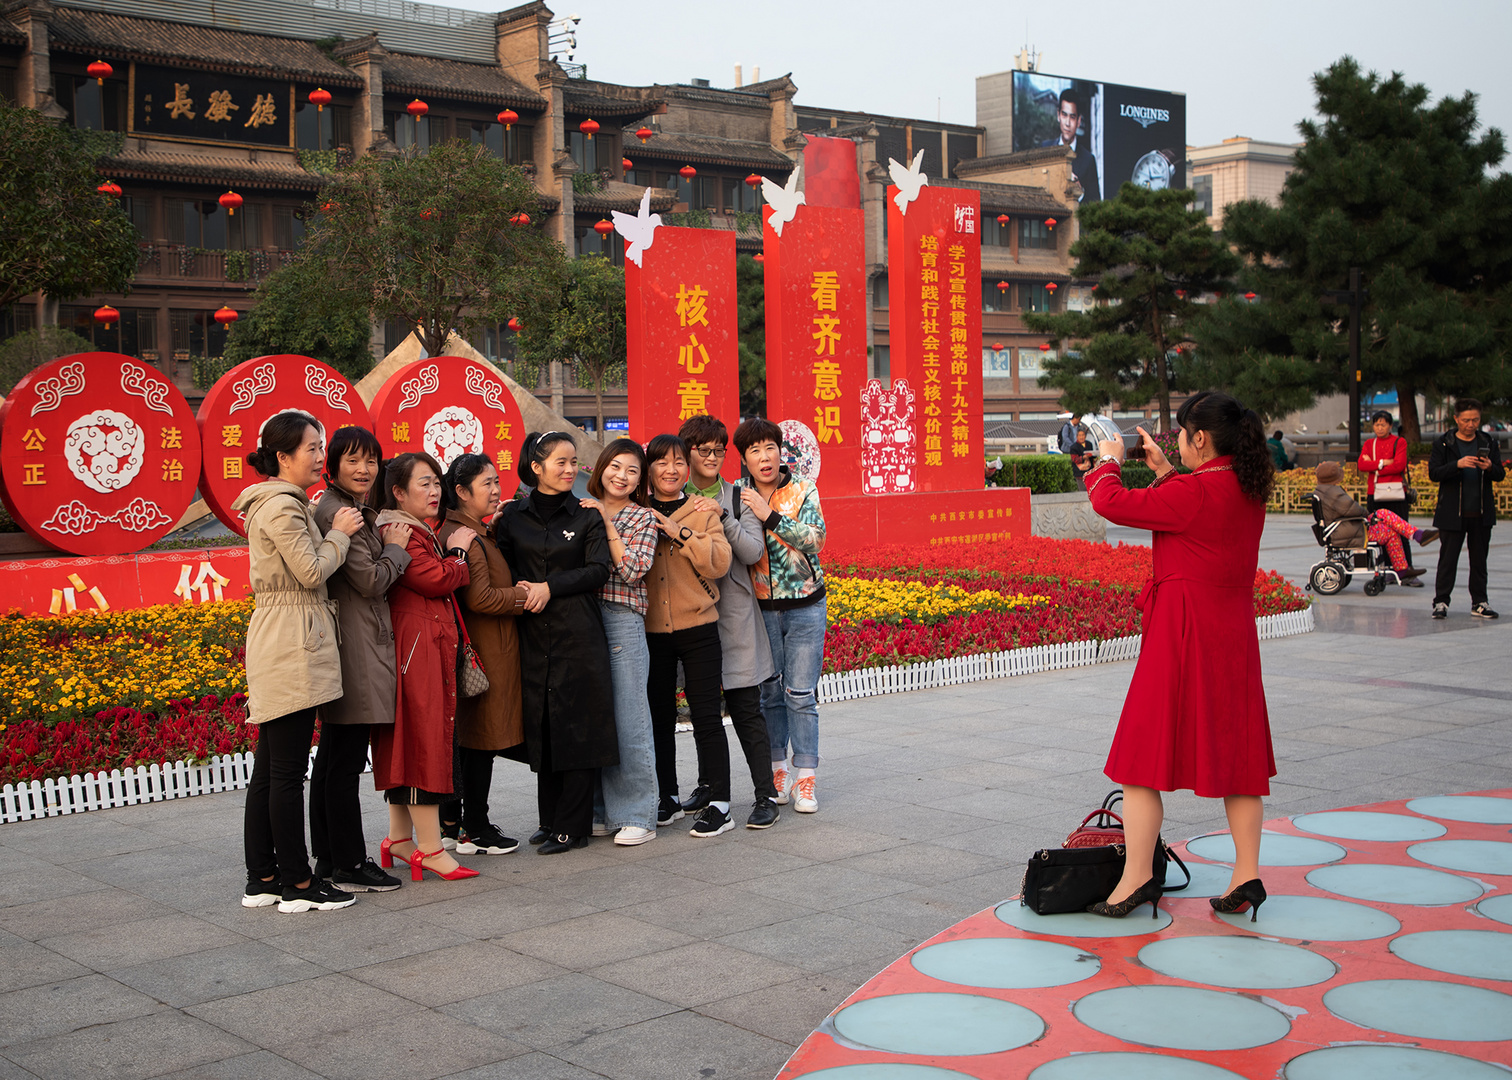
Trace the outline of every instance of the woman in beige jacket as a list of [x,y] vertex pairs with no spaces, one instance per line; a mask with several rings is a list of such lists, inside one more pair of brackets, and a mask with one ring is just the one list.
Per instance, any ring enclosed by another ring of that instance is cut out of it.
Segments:
[[304,779],[318,706],[343,696],[336,623],[324,583],[346,559],[351,537],[364,523],[358,511],[347,506],[335,513],[330,531],[321,535],[306,490],[320,479],[325,456],[322,430],[314,417],[294,409],[276,414],[265,423],[258,448],[246,460],[268,480],[247,487],[231,504],[244,520],[249,550],[249,579],[256,605],[248,628],[246,646],[249,721],[259,728],[245,811],[245,851],[249,880],[241,903],[247,908],[277,905],[282,913],[349,907],[356,898],[311,875],[304,835]]

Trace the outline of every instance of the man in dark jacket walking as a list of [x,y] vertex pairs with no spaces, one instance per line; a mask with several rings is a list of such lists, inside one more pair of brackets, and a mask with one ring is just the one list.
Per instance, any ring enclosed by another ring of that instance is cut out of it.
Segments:
[[1497,510],[1492,484],[1506,478],[1497,440],[1480,431],[1481,411],[1479,401],[1465,397],[1454,404],[1455,429],[1444,434],[1433,443],[1428,470],[1430,480],[1439,483],[1438,501],[1433,525],[1442,532],[1432,618],[1447,619],[1450,599],[1456,579],[1461,546],[1469,547],[1469,588],[1472,604],[1471,617],[1494,620],[1499,614],[1487,605],[1487,560],[1490,536]]

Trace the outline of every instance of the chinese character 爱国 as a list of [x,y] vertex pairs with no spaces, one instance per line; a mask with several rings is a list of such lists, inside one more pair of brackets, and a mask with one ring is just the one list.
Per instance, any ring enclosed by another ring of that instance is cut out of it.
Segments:
[[192,98],[188,96],[189,84],[182,84],[174,83],[175,93],[174,99],[167,104],[171,119],[187,118],[193,120],[197,115],[193,110],[194,102]]
[[240,110],[240,106],[232,103],[230,91],[212,91],[210,95],[210,103],[205,112],[206,120],[224,122],[233,119],[229,113]]
[[677,294],[677,306],[676,311],[680,320],[680,326],[685,327],[696,325],[708,326],[706,306],[707,291],[696,285],[690,289],[685,285],[680,284]]
[[265,95],[258,95],[251,112],[244,126],[254,128],[273,125],[277,120],[275,113],[275,103],[273,93]]
[[709,384],[691,378],[682,381],[678,387],[680,402],[679,420],[685,420],[693,416],[707,414],[707,403],[710,392]]

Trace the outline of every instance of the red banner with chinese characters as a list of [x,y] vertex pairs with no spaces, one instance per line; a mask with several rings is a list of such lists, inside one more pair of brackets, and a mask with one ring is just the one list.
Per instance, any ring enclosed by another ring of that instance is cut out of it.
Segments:
[[828,498],[821,493],[827,531],[827,543],[843,549],[878,543],[946,545],[992,544],[1031,534],[1030,491],[1026,488],[983,488],[977,489]]
[[[739,420],[739,372],[734,231],[658,226],[651,243],[640,252],[640,265],[626,259],[626,294],[629,435],[644,444],[659,433],[676,433],[685,419],[706,413],[720,418],[732,432]],[[723,475],[732,480],[739,477],[739,460],[733,452],[727,456]]]
[[0,611],[18,610],[28,616],[66,615],[79,611],[123,610],[174,603],[201,604],[250,598],[248,578],[249,556],[245,546],[96,557],[28,559],[0,563]]
[[[229,370],[207,393],[197,413],[204,458],[199,492],[219,521],[244,536],[242,518],[231,509],[231,503],[244,488],[266,479],[246,463],[246,455],[257,448],[262,427],[274,414],[293,408],[314,414],[328,437],[339,427],[353,425],[372,429],[369,411],[350,382],[336,370],[313,358],[290,353],[253,358]],[[324,486],[320,484],[311,489],[312,495]]]
[[191,504],[200,470],[200,442],[192,414],[182,394],[157,370],[123,354],[103,352],[71,355],[43,365],[19,381],[0,407],[0,456],[4,501],[12,517],[32,536],[58,549],[82,555],[113,555],[138,550],[166,535]]
[[414,361],[395,372],[377,392],[369,408],[387,459],[408,452],[428,452],[446,469],[463,453],[480,453],[494,461],[499,471],[502,496],[508,500],[519,486],[516,466],[520,446],[526,434],[519,407],[504,382],[485,366],[462,357],[440,356]]
[[925,186],[900,210],[898,188],[890,185],[887,198],[889,265],[890,372],[894,379],[907,378],[917,396],[917,490],[923,492],[982,488],[984,443],[983,422],[980,197],[977,191]]
[[848,495],[862,492],[862,389],[867,377],[867,295],[864,262],[864,212],[858,208],[798,205],[778,236],[773,224],[774,207],[764,207],[764,261],[766,338],[767,414],[773,421],[798,420],[809,428],[822,455],[821,483],[826,494]]

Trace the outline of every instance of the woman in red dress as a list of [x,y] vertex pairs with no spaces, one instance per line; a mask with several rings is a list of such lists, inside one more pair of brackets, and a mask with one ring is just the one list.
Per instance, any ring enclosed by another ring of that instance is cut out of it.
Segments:
[[1104,772],[1123,787],[1127,855],[1123,877],[1109,898],[1088,910],[1120,918],[1145,901],[1158,902],[1162,886],[1150,873],[1163,815],[1161,792],[1189,788],[1202,797],[1222,797],[1237,854],[1227,896],[1211,901],[1216,910],[1258,909],[1265,897],[1258,866],[1263,800],[1275,770],[1262,681],[1253,594],[1266,503],[1273,480],[1273,465],[1259,417],[1226,394],[1205,391],[1189,399],[1177,412],[1180,454],[1191,475],[1179,475],[1146,431],[1138,429],[1156,482],[1145,490],[1123,488],[1120,471],[1125,449],[1121,440],[1100,442],[1101,458],[1085,479],[1094,510],[1113,523],[1153,531],[1153,572],[1144,592],[1141,651]]

